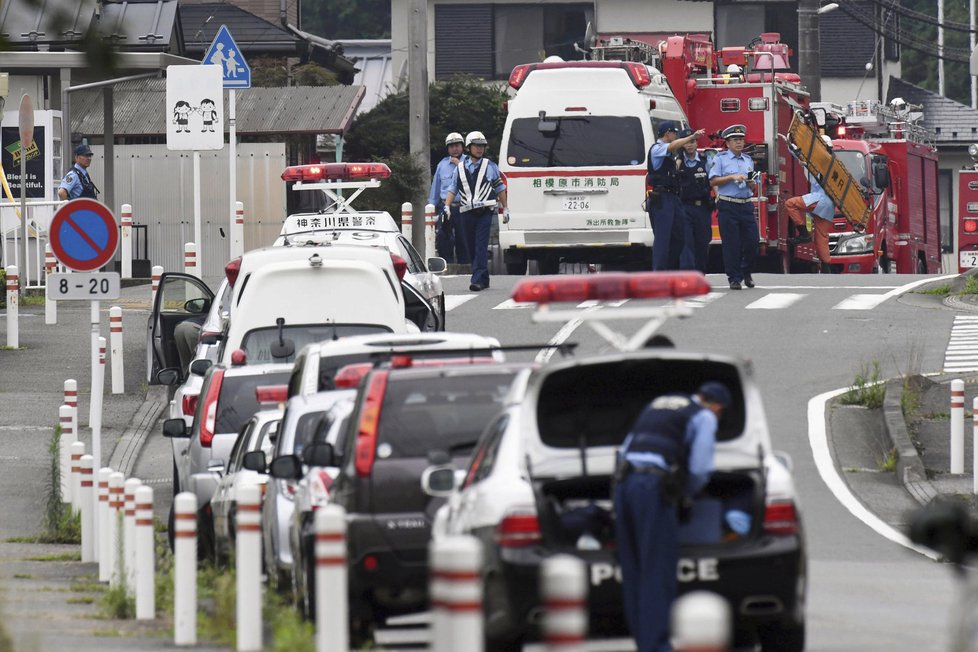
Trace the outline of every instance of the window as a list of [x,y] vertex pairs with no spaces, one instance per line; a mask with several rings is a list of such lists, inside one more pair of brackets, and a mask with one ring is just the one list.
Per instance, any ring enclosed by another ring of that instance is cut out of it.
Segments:
[[[256,394],[256,389],[260,386],[279,385],[287,383],[289,376],[289,372],[278,372],[251,376],[225,376],[221,386],[221,393],[218,401],[215,430],[218,433],[238,433],[242,427],[260,408]],[[204,401],[200,401],[198,405],[203,405]]]
[[295,356],[305,345],[349,336],[391,332],[388,328],[376,325],[354,324],[307,324],[303,325],[285,325],[282,330],[282,338],[293,342],[293,349],[291,355],[272,358],[271,347],[279,341],[279,327],[268,327],[249,331],[242,340],[241,347],[246,352],[248,364],[269,363],[281,363],[292,362]]
[[503,437],[509,422],[509,416],[504,414],[499,418],[497,422],[491,425],[488,430],[490,434],[484,438],[482,443],[474,453],[464,481],[461,488],[464,489],[488,477],[494,466]]
[[939,190],[938,194],[939,228],[939,240],[942,252],[949,253],[955,251],[954,238],[954,231],[952,205],[953,207],[953,170],[947,169],[938,169],[938,184]]
[[557,130],[551,133],[543,133],[538,128],[539,118],[525,118],[514,120],[511,129],[508,154],[513,165],[520,167],[578,167],[636,165],[645,162],[644,140],[641,121],[636,117],[600,116],[556,118]]

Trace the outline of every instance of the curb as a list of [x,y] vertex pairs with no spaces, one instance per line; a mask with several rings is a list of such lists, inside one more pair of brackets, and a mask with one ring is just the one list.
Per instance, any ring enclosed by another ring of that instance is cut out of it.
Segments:
[[964,300],[958,295],[949,295],[943,299],[944,305],[957,310],[972,312],[978,312],[978,305],[973,301],[968,301]]
[[112,469],[123,473],[126,477],[130,477],[146,439],[160,415],[168,404],[166,386],[150,386],[143,403],[138,409],[113,450],[109,464]]
[[890,379],[886,384],[883,411],[886,430],[897,453],[897,465],[896,470],[897,478],[912,497],[921,505],[925,505],[940,494],[927,477],[924,466],[910,437],[902,411],[901,400],[903,388],[901,379]]

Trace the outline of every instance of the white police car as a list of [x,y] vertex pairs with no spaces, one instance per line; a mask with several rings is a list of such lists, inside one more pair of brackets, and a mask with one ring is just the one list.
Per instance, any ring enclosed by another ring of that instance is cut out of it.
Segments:
[[[320,190],[332,202],[321,212],[292,214],[286,218],[279,236],[273,243],[277,246],[296,246],[328,243],[383,247],[396,256],[395,265],[402,261],[406,267],[403,279],[436,308],[438,323],[436,330],[444,330],[446,309],[442,284],[438,275],[447,269],[446,261],[440,257],[433,256],[425,259],[402,233],[393,217],[385,211],[361,211],[352,209],[352,202],[366,189],[380,186],[380,179],[390,178],[391,171],[384,163],[330,163],[288,167],[281,175],[283,180],[293,183],[293,190]],[[337,191],[342,189],[354,191],[349,197],[341,197]]]
[[[731,605],[738,644],[759,642],[763,651],[802,651],[805,637],[806,554],[789,458],[773,451],[761,397],[749,365],[732,358],[659,348],[645,348],[560,362],[523,372],[514,384],[503,411],[483,433],[465,472],[447,467],[430,467],[422,483],[430,495],[448,497],[433,524],[433,537],[472,534],[482,543],[486,650],[520,649],[523,639],[533,635],[542,609],[537,589],[540,562],[555,553],[568,553],[587,562],[590,584],[588,611],[592,634],[626,635],[621,600],[620,568],[616,564],[611,485],[617,450],[642,409],[657,395],[676,392],[693,393],[703,381],[720,381],[730,389],[734,402],[720,421],[715,455],[716,471],[694,505],[692,517],[681,533],[683,544],[677,571],[681,592],[703,589],[722,595]],[[567,300],[678,297],[710,290],[700,273],[654,273],[527,279],[514,289],[514,300]],[[614,310],[605,308],[607,319],[614,319]]]

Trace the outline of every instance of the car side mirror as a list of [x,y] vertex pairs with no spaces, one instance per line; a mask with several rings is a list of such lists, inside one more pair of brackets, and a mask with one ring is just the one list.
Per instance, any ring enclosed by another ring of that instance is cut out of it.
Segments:
[[259,450],[251,451],[246,453],[242,461],[243,468],[263,474],[267,473],[265,452]]
[[888,169],[882,166],[880,166],[873,169],[874,180],[877,187],[882,188],[888,188],[890,184],[890,179]]
[[168,419],[163,422],[163,436],[169,438],[190,438],[190,431],[185,422],[181,417],[176,419]]
[[312,467],[338,467],[336,450],[331,443],[326,442],[313,444],[305,447],[302,453],[302,460],[305,465]]
[[160,384],[168,386],[175,386],[180,384],[181,376],[180,368],[171,367],[162,369],[157,374],[157,380]]
[[210,300],[206,298],[197,298],[188,300],[184,304],[184,310],[189,313],[197,315],[206,313],[209,309],[210,305]]
[[191,362],[189,369],[190,373],[194,375],[203,376],[206,372],[214,363],[210,360],[206,359],[198,359]]
[[445,465],[441,466],[433,466],[429,467],[423,471],[421,479],[422,490],[428,495],[434,497],[446,497],[452,493],[456,486],[456,478],[455,469],[450,466]]
[[447,269],[447,263],[445,259],[441,257],[429,257],[426,262],[429,272],[437,274],[444,273]]
[[302,463],[297,455],[284,455],[278,457],[273,460],[269,468],[269,472],[272,477],[285,480],[299,480],[303,475]]

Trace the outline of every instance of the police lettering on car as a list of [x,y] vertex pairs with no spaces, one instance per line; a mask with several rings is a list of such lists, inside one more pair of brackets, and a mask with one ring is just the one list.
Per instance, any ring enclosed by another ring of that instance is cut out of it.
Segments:
[[58,195],[61,200],[65,201],[82,197],[97,200],[100,191],[89,175],[88,169],[91,164],[93,153],[87,144],[82,144],[74,148],[74,165],[63,178],[58,190]]

